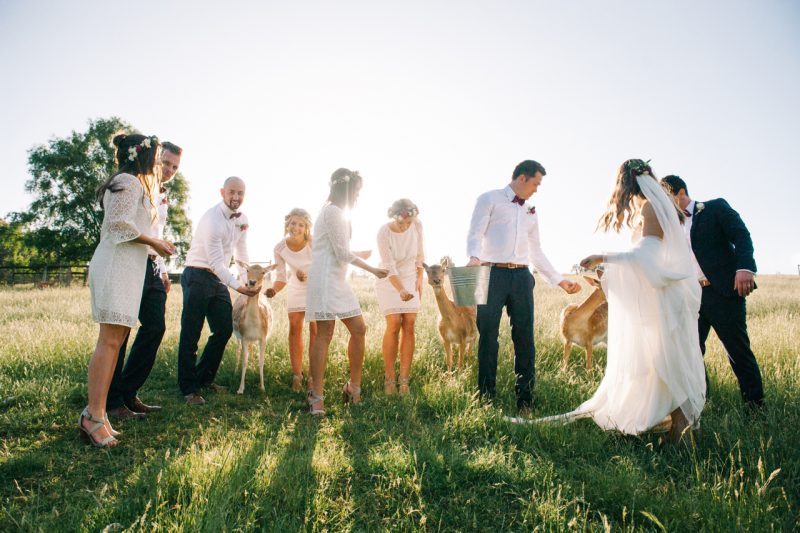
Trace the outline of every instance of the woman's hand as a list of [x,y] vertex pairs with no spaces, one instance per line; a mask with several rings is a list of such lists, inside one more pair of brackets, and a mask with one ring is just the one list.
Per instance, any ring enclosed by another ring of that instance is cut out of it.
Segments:
[[367,250],[363,251],[356,251],[352,252],[354,256],[355,256],[361,259],[366,260],[371,256],[372,251],[370,250]]
[[271,287],[267,289],[266,290],[264,294],[268,297],[266,298],[273,298],[276,294],[275,288]]
[[399,294],[400,294],[400,297],[403,302],[406,302],[410,300],[414,297],[414,295],[405,290],[401,290]]
[[591,255],[585,258],[580,262],[580,266],[585,269],[591,269],[604,262],[604,256],[596,254],[595,255]]
[[150,245],[151,248],[162,257],[168,257],[176,252],[176,248],[171,242],[161,239],[153,239]]
[[298,270],[296,271],[295,272],[295,277],[301,282],[305,282],[307,278],[307,274],[303,271],[302,270]]
[[373,268],[369,271],[378,278],[381,279],[385,278],[388,276],[389,272],[387,269],[375,268]]

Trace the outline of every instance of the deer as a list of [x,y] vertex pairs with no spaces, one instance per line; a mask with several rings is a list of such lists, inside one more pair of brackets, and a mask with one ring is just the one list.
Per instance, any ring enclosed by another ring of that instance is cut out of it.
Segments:
[[248,367],[248,362],[251,345],[255,342],[259,342],[259,357],[258,361],[260,378],[260,390],[265,391],[263,370],[264,364],[265,345],[272,329],[272,309],[261,289],[265,281],[269,281],[270,273],[278,265],[272,265],[265,267],[258,265],[252,265],[237,260],[237,264],[245,270],[247,277],[246,284],[249,288],[259,286],[259,293],[255,296],[239,295],[233,305],[232,313],[233,317],[233,333],[239,341],[236,368],[238,369],[240,359],[243,359],[241,379],[237,394],[243,394],[245,387],[245,377]]
[[444,286],[444,280],[447,270],[452,264],[452,260],[448,257],[443,257],[439,264],[428,265],[423,263],[428,278],[428,282],[432,288],[438,305],[440,316],[438,323],[438,330],[443,342],[446,355],[447,372],[452,373],[453,361],[453,345],[457,344],[459,348],[458,368],[460,372],[463,368],[464,358],[465,353],[469,352],[472,345],[475,341],[478,333],[476,321],[477,310],[475,306],[458,306],[447,296]]
[[[608,304],[598,279],[584,276],[585,280],[595,288],[584,301],[579,304],[569,304],[562,311],[560,317],[560,330],[564,345],[564,352],[562,364],[562,368],[566,368],[573,344],[583,347],[586,352],[586,369],[590,370],[592,366],[592,350],[594,345],[607,342],[608,318]],[[598,275],[602,276],[602,271],[598,271]]]

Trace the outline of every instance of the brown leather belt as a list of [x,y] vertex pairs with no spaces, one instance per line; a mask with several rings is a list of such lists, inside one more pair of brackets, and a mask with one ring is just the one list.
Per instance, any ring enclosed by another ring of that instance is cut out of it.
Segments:
[[700,279],[699,282],[700,286],[703,288],[707,287],[711,285],[711,282],[706,279]]
[[529,266],[527,265],[522,264],[506,263],[489,263],[490,265],[494,267],[510,269],[526,268]]

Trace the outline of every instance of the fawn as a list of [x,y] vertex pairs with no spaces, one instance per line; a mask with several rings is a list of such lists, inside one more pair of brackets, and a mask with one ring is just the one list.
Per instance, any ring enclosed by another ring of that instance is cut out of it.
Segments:
[[566,368],[573,343],[586,349],[586,369],[592,369],[592,351],[593,345],[607,341],[608,319],[608,304],[604,293],[601,288],[599,280],[590,277],[584,276],[585,280],[595,288],[584,301],[579,304],[570,304],[563,309],[560,316],[560,329],[564,345],[564,353],[562,366]]
[[246,270],[247,276],[246,284],[250,287],[259,287],[259,295],[250,297],[240,294],[233,305],[233,331],[240,344],[236,366],[238,370],[239,360],[243,358],[241,381],[237,394],[243,394],[245,386],[245,377],[248,366],[248,361],[251,343],[259,342],[259,357],[260,389],[265,391],[264,382],[264,357],[266,341],[272,331],[272,310],[268,301],[261,291],[264,281],[269,281],[269,273],[278,265],[272,265],[265,267],[258,265],[250,265],[244,262],[236,261],[240,266]]
[[464,355],[469,351],[472,344],[477,339],[476,306],[457,306],[446,294],[444,286],[444,280],[447,268],[452,265],[452,260],[445,256],[438,264],[431,265],[423,264],[436,299],[440,314],[438,329],[443,342],[446,355],[446,363],[448,372],[452,372],[453,360],[453,344],[459,344],[459,357],[458,366],[459,370],[463,369]]

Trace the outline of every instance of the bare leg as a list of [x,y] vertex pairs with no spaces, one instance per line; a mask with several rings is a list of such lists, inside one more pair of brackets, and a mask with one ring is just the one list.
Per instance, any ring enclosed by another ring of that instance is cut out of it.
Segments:
[[382,348],[384,363],[385,374],[384,381],[384,390],[385,394],[390,395],[396,393],[395,364],[397,358],[399,337],[402,320],[402,315],[396,314],[386,315],[386,329],[383,337]]
[[[323,397],[324,382],[324,376],[329,346],[332,339],[335,327],[335,320],[326,320],[324,321],[317,321],[317,333],[309,349],[309,363],[311,380],[310,389],[314,396],[319,397]],[[316,408],[323,408],[323,402],[319,401],[312,406]]]
[[304,347],[303,340],[304,312],[292,312],[288,314],[289,322],[289,352],[292,371],[294,375],[302,375],[302,364]]
[[[111,324],[101,324],[95,350],[88,367],[88,408],[91,415],[98,420],[106,417],[106,403],[108,391],[113,375],[119,350],[124,340],[129,333],[130,327]],[[110,435],[110,425],[106,422],[105,427],[96,431],[93,436],[99,442]],[[82,421],[83,427],[88,430],[95,424],[90,421]]]
[[[360,392],[365,347],[366,325],[361,315],[342,320],[342,322],[350,333],[350,339],[348,345],[348,355],[350,371],[350,379],[349,381],[351,392]],[[358,403],[358,400],[354,399],[354,403]]]
[[401,394],[408,393],[408,386],[415,347],[415,329],[416,313],[406,313],[402,315],[400,351],[400,368],[399,372],[400,390]]

